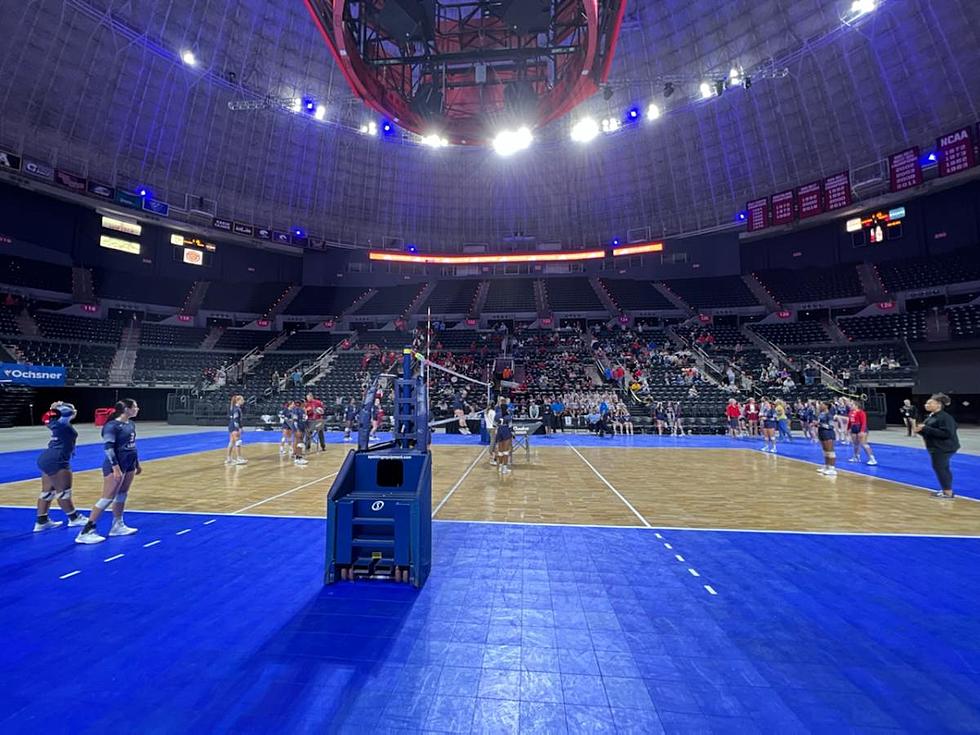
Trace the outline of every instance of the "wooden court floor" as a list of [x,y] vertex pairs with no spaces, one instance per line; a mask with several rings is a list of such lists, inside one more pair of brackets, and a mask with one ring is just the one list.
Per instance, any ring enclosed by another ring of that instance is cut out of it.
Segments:
[[[818,475],[814,464],[749,450],[690,448],[572,448],[568,446],[536,447],[529,461],[519,452],[511,476],[502,476],[491,466],[482,447],[438,446],[433,447],[433,507],[436,519],[538,523],[762,530],[977,535],[980,531],[980,503],[961,499],[951,502],[937,501],[922,489],[844,471],[832,480]],[[254,444],[247,446],[248,466],[225,466],[223,449],[147,461],[130,494],[131,510],[296,516],[323,516],[326,493],[349,447],[335,444],[309,456],[310,464],[301,468],[279,455],[276,444]],[[79,508],[89,508],[101,491],[101,470],[75,473],[74,490]],[[30,506],[37,500],[38,480],[0,485],[2,504]]]

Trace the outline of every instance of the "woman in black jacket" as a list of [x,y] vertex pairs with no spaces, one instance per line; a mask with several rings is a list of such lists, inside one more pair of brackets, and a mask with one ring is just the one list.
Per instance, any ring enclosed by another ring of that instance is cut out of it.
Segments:
[[951,403],[949,397],[942,393],[933,395],[925,402],[925,408],[929,415],[922,424],[917,424],[916,430],[923,438],[941,489],[934,495],[938,498],[950,499],[954,497],[952,473],[949,466],[951,458],[960,447],[958,439],[956,421],[943,409]]

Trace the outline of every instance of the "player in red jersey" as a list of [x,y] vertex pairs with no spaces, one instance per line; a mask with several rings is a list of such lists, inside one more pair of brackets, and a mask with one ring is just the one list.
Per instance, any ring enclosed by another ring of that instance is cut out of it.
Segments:
[[308,430],[305,443],[307,451],[311,451],[315,438],[317,439],[320,447],[320,451],[326,451],[326,445],[324,431],[325,412],[323,403],[309,391],[306,396],[305,406]]
[[848,430],[850,434],[853,448],[853,455],[848,461],[853,462],[860,462],[860,455],[862,447],[868,456],[867,464],[873,466],[878,464],[868,440],[867,415],[860,402],[852,400],[849,404],[848,425]]
[[731,438],[736,439],[739,437],[739,422],[742,415],[742,412],[736,399],[730,398],[725,409],[725,413],[728,425],[728,433]]

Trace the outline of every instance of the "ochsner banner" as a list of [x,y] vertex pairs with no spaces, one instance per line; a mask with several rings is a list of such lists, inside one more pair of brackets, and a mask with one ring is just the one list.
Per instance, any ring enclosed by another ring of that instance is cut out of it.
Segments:
[[32,386],[61,386],[65,384],[66,370],[64,366],[49,366],[27,365],[12,363],[0,363],[0,383],[9,383]]

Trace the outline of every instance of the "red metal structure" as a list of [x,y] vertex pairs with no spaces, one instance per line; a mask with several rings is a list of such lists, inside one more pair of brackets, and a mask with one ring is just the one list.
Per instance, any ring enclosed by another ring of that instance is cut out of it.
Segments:
[[598,91],[608,76],[627,0],[303,0],[353,91],[368,105],[403,128],[422,135],[435,133],[457,144],[481,144],[492,138],[500,129],[520,125],[536,128],[560,117]]

